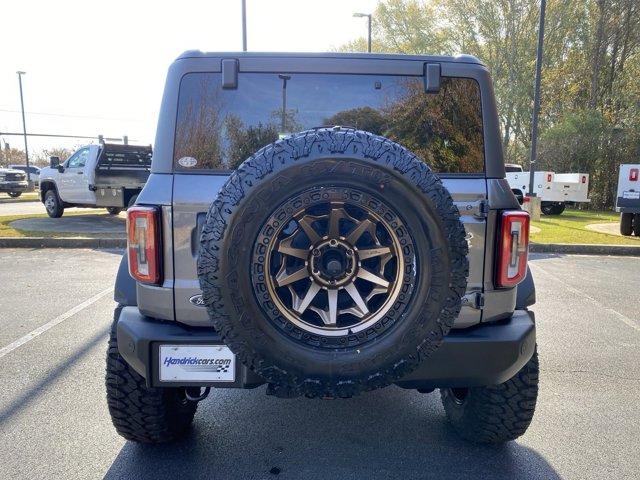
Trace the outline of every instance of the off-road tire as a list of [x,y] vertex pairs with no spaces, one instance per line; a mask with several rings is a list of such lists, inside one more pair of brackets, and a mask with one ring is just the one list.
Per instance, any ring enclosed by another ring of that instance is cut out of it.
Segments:
[[634,214],[630,213],[621,213],[620,220],[620,234],[624,236],[629,236],[633,234],[634,228]]
[[117,215],[121,213],[122,209],[123,208],[115,207],[107,207],[106,209],[109,214],[112,215]]
[[[448,191],[422,160],[397,143],[367,132],[336,127],[315,129],[296,134],[264,147],[244,162],[228,179],[210,208],[203,229],[198,260],[198,273],[204,301],[213,326],[240,361],[266,380],[277,396],[349,397],[394,383],[418,367],[442,342],[459,313],[468,275],[468,246],[459,214]],[[256,287],[262,266],[259,255],[262,238],[271,225],[267,220],[297,201],[302,205],[312,196],[333,195],[337,189],[346,196],[352,191],[367,191],[365,195],[396,208],[401,219],[412,236],[408,241],[415,243],[418,276],[413,269],[406,296],[393,317],[386,316],[367,330],[339,338],[310,333],[290,323]]]
[[22,194],[22,192],[8,192],[8,195],[12,198],[17,198],[21,196]]
[[635,215],[634,213],[633,225],[633,229],[634,235],[640,237],[640,214],[636,213]]
[[45,194],[45,209],[49,217],[54,218],[59,218],[63,216],[64,210],[64,206],[55,189],[48,189]]
[[537,352],[536,350],[531,359],[516,375],[506,382],[495,386],[477,387],[466,389],[441,389],[441,398],[448,420],[458,434],[463,438],[475,443],[498,444],[513,440],[524,434],[531,422],[534,414],[537,399],[539,371]]
[[161,443],[175,440],[185,435],[189,430],[198,404],[184,398],[184,389],[176,388],[161,388],[147,387],[144,378],[131,368],[118,351],[116,325],[122,306],[118,306],[114,313],[114,321],[111,327],[106,360],[106,387],[108,407],[114,427],[119,434],[128,440],[143,443]]

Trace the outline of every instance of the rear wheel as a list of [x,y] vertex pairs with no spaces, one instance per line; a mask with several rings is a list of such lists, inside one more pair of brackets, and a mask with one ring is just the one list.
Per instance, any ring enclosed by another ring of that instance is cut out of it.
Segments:
[[640,237],[640,214],[636,213],[634,216],[633,225],[633,229],[634,235]]
[[122,210],[122,208],[116,207],[107,207],[106,209],[110,215],[118,215]]
[[162,443],[177,439],[185,435],[189,429],[196,411],[197,403],[187,399],[185,388],[161,388],[147,387],[145,379],[134,370],[123,358],[118,351],[116,325],[122,306],[116,307],[108,345],[106,368],[106,386],[108,407],[116,432],[128,440],[143,443]]
[[537,399],[539,370],[537,352],[533,356],[525,366],[511,379],[501,384],[493,386],[466,388],[450,388],[441,390],[441,398],[448,420],[458,434],[467,440],[478,443],[503,443],[517,438],[525,433],[533,418]]
[[565,204],[561,202],[542,202],[541,208],[541,212],[546,215],[560,215],[565,209]]
[[9,192],[8,195],[12,198],[17,198],[21,196],[22,194],[22,192]]
[[54,218],[59,218],[63,215],[64,211],[64,206],[57,193],[54,189],[46,190],[44,203],[46,211],[49,217]]
[[[620,233],[624,236],[628,236],[632,235],[634,228],[634,214],[630,213],[621,213],[620,220]],[[635,223],[638,224],[638,222]],[[636,233],[637,236],[637,230]]]

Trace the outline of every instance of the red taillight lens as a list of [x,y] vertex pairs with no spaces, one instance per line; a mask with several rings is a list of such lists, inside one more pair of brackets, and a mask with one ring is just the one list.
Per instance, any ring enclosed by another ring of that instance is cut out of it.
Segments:
[[639,169],[635,168],[631,169],[630,168],[629,176],[629,180],[632,181],[638,181],[639,175]]
[[128,209],[127,214],[127,234],[129,269],[131,276],[138,281],[145,283],[156,284],[160,282],[160,246],[159,225],[160,215],[158,209],[151,207],[135,206]]
[[582,182],[582,184],[586,184],[586,178],[587,180],[586,176],[582,176],[581,184]]
[[528,213],[523,211],[506,211],[502,213],[496,276],[496,287],[513,287],[523,280],[526,275],[529,240],[529,228],[530,218]]
[[547,175],[547,182],[551,182],[552,180],[552,175],[553,174],[549,173]]

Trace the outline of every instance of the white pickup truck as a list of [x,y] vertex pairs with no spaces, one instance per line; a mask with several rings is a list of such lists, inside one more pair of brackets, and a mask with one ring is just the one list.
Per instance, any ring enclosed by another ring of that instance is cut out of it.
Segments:
[[[567,203],[580,203],[589,202],[588,195],[589,175],[585,173],[573,173],[559,174],[549,171],[535,171],[534,176],[534,192],[541,200],[541,211],[546,215],[560,215],[564,210]],[[515,164],[505,164],[506,178],[513,192],[521,203],[529,191],[529,171],[523,171],[522,166]]]
[[74,207],[105,208],[114,215],[134,204],[150,173],[152,151],[150,146],[143,146],[108,144],[82,146],[61,165],[59,157],[50,157],[50,167],[40,169],[40,198],[46,209],[48,215],[54,219],[62,216],[65,208]]
[[620,222],[620,231],[621,235],[628,236],[633,234],[640,237],[640,164],[622,164],[620,167],[616,199],[616,211],[621,213]]

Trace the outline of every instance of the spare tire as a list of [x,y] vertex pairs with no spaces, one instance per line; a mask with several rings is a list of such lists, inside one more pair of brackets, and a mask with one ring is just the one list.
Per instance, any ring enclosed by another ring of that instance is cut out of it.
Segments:
[[197,271],[211,323],[240,360],[271,384],[277,395],[294,395],[346,397],[394,383],[415,368],[439,346],[458,315],[465,290],[468,267],[465,231],[449,192],[423,161],[397,143],[364,131],[336,127],[308,130],[272,143],[257,152],[232,173],[210,208],[202,232]]

